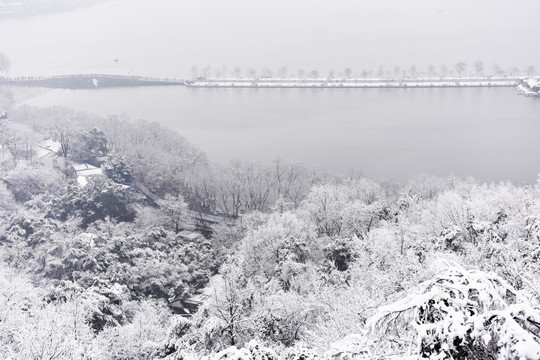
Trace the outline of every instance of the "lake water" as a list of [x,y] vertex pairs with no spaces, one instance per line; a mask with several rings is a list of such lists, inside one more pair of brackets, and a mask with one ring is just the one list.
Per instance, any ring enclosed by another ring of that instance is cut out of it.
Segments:
[[[445,63],[451,70],[457,61],[467,61],[469,74],[476,59],[484,60],[487,73],[496,62],[503,69],[533,65],[539,70],[540,47],[536,46],[539,26],[540,1],[526,0],[496,4],[488,0],[387,0],[367,1],[278,0],[262,2],[250,0],[118,0],[70,12],[15,19],[0,19],[0,50],[12,60],[11,75],[48,75],[78,73],[105,73],[190,78],[193,63],[200,68],[210,65],[220,72],[231,72],[237,64],[245,72],[250,66],[259,71],[265,66],[274,70],[285,64],[292,75],[302,68],[307,72],[316,68],[323,77],[332,68],[338,76],[348,66],[357,74],[366,69],[376,73],[382,64],[384,73],[393,72],[396,65],[408,70],[412,64],[423,73],[431,63],[438,69]],[[509,180],[532,183],[540,171],[540,100],[516,96],[514,89],[192,89],[179,87],[104,89],[82,91],[54,90],[29,102],[38,106],[61,105],[100,114],[127,113],[133,117],[157,121],[179,132],[206,152],[212,160],[223,162],[234,157],[264,161],[279,157],[334,171],[361,171],[371,176],[404,180],[416,173],[471,175],[483,180]]]
[[531,183],[535,181],[540,170],[540,99],[518,96],[513,88],[385,89],[213,89],[174,87],[142,87],[140,88],[85,90],[55,90],[33,99],[28,103],[41,106],[60,105],[103,115],[125,113],[132,117],[156,121],[181,133],[193,143],[199,145],[213,161],[224,162],[234,158],[268,161],[280,156],[291,161],[338,172],[361,171],[367,175],[404,181],[409,177],[422,172],[440,175],[472,176],[485,181],[509,180]]

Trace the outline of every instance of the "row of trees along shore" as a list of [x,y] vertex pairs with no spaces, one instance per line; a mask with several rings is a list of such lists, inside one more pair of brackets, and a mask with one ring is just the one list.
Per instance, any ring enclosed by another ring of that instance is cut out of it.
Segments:
[[[58,107],[45,109],[1,103],[10,115],[0,123],[0,358],[23,359],[309,360],[324,359],[540,359],[540,183],[519,186],[510,183],[488,184],[469,179],[420,175],[403,185],[361,177],[324,174],[281,160],[266,164],[236,161],[226,165],[213,165],[198,148],[179,135],[155,123],[131,120],[124,116],[98,117]],[[212,297],[189,318],[174,314],[168,306],[173,299],[186,296],[203,286],[209,287]],[[211,238],[197,233],[187,209],[241,216],[234,224],[213,225]],[[60,158],[67,165],[51,168],[38,161],[35,145],[48,135],[61,143]],[[68,162],[99,158],[105,174],[90,177],[84,187],[78,184]],[[161,200],[153,201],[136,189],[140,182]],[[11,98],[3,88],[1,99]]]
[[325,74],[316,69],[308,70],[300,68],[296,72],[292,71],[286,66],[281,66],[275,71],[269,68],[255,69],[250,67],[244,70],[239,66],[235,66],[231,71],[227,66],[219,67],[193,65],[191,69],[191,75],[193,79],[200,78],[268,78],[291,79],[354,79],[383,78],[387,79],[398,78],[435,78],[474,77],[478,78],[497,77],[508,77],[527,76],[531,77],[537,75],[535,66],[530,65],[522,69],[515,66],[504,68],[495,64],[488,70],[483,61],[479,60],[470,65],[462,61],[452,66],[444,65],[437,67],[431,64],[426,68],[421,68],[414,65],[404,67],[397,65],[387,68],[381,64],[377,70],[363,69],[358,71],[348,68],[338,71],[331,69]]
[[[290,71],[287,66],[281,66],[275,71],[269,68],[263,68],[259,71],[253,68],[248,68],[244,72],[240,66],[235,66],[231,72],[227,66],[215,67],[208,65],[201,67],[193,65],[191,69],[191,75],[192,79],[201,78],[259,78],[300,79],[354,79],[383,78],[387,79],[406,78],[435,78],[474,77],[478,78],[497,77],[511,77],[526,76],[530,77],[538,75],[534,65],[529,65],[522,69],[515,66],[511,66],[505,69],[497,64],[493,64],[491,69],[487,69],[483,60],[477,60],[470,67],[467,62],[461,61],[451,66],[444,64],[438,67],[431,65],[424,69],[413,64],[409,67],[396,65],[387,69],[383,64],[377,70],[367,69],[355,71],[351,68],[346,68],[342,71],[330,70],[324,74],[315,69],[307,70],[300,68],[295,73]],[[0,52],[0,73],[9,71],[11,65],[8,57]]]

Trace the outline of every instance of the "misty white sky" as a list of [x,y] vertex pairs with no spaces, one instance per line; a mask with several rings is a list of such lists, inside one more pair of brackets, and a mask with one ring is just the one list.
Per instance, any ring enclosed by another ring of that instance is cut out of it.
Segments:
[[535,65],[540,72],[540,48],[537,44],[540,31],[540,0],[499,1],[477,0],[336,0],[332,1],[310,0],[279,0],[265,1],[243,0],[114,0],[101,5],[64,13],[14,19],[0,20],[0,48],[12,61],[12,75],[53,74],[79,72],[96,72],[187,77],[193,64],[203,67],[208,64],[220,68],[225,65],[230,72],[237,64],[244,70],[251,67],[259,70],[265,67],[276,69],[284,64],[293,75],[300,68],[310,71],[317,68],[323,76],[332,68],[338,73],[348,66],[358,74],[364,69],[377,71],[380,65],[391,71],[396,64],[407,70],[414,63],[421,71],[432,63],[438,70],[442,63],[452,68],[457,61],[467,61],[471,70],[474,61],[480,59],[486,63],[486,71],[496,62],[502,67]]

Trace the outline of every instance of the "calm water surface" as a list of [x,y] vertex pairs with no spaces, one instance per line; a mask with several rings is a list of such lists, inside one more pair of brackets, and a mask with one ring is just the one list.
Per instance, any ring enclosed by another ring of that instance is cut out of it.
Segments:
[[60,105],[103,115],[126,113],[132,117],[156,121],[177,131],[202,148],[213,161],[225,162],[233,158],[267,161],[280,156],[291,161],[338,172],[361,171],[366,175],[403,181],[411,176],[422,172],[441,175],[473,176],[480,180],[491,181],[508,180],[533,183],[540,172],[540,99],[521,97],[512,88],[422,89],[198,89],[179,87],[143,87],[139,88],[86,90],[55,90],[31,100],[30,104],[39,106]]

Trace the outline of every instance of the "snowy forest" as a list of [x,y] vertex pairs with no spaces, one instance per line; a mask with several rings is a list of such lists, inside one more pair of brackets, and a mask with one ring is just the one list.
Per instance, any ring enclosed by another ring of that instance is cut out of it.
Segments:
[[[120,116],[100,117],[63,108],[14,107],[14,95],[5,91],[1,96],[7,113],[0,121],[0,357],[4,359],[160,359],[207,360],[420,359],[540,359],[540,184],[481,183],[473,179],[419,175],[404,184],[352,175],[329,174],[280,159],[265,164],[235,160],[226,165],[213,164],[197,146],[159,124]],[[195,294],[202,288],[209,294],[195,313],[179,314],[170,304]],[[61,144],[53,167],[37,155],[36,146],[46,138]],[[104,170],[80,183],[72,166],[76,163],[94,164]],[[196,214],[212,215],[224,221],[204,222]]]

